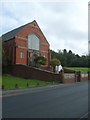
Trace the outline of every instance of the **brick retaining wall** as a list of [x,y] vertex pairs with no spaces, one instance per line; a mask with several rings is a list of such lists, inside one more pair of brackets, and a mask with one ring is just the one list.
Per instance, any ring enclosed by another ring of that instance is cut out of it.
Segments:
[[35,68],[30,67],[25,65],[13,65],[12,67],[11,74],[15,76],[22,77],[28,79],[44,80],[47,81],[57,81],[61,82],[62,81],[60,75],[58,74],[56,74],[52,72],[48,72],[48,71]]
[[75,83],[77,81],[73,78],[68,78],[70,79],[63,79],[63,83]]
[[42,70],[38,68],[34,68],[29,66],[18,64],[17,65],[9,66],[9,68],[8,73],[12,74],[12,75],[28,79],[33,79],[47,81],[58,81],[62,83],[72,83],[79,82],[84,80],[88,80],[88,74],[84,76],[82,76],[81,73],[79,77],[77,76],[78,74],[78,72],[65,70],[66,71],[63,71],[58,74],[54,73],[55,72],[50,72],[46,70]]
[[64,76],[63,83],[75,83],[76,82],[75,73],[71,72],[72,73],[67,72],[63,74],[65,75]]

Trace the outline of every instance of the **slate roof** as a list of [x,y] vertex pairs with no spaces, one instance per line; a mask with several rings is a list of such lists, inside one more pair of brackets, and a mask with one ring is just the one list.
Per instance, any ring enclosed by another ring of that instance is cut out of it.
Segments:
[[[7,41],[15,37],[16,35],[17,37],[17,35],[22,29],[31,24],[34,23],[39,27],[36,21],[37,20],[33,20],[33,21],[29,23],[19,27],[13,30],[11,30],[11,31],[6,33],[2,35],[2,39],[3,41]],[[44,36],[48,44],[49,44],[45,36]],[[39,28],[43,35],[44,35],[40,28]]]
[[[2,35],[2,39],[3,41],[7,41],[13,38],[25,27],[26,27],[27,25],[30,24],[29,22],[28,24],[22,26],[15,29]],[[35,21],[35,20],[33,22]],[[32,22],[31,22],[32,23]]]

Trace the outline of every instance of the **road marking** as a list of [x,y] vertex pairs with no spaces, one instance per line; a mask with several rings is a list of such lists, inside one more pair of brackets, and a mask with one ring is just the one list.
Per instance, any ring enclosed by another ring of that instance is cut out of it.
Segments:
[[[79,120],[80,120],[86,117],[89,113],[87,113],[83,115]],[[87,118],[88,118],[88,117],[87,116]]]

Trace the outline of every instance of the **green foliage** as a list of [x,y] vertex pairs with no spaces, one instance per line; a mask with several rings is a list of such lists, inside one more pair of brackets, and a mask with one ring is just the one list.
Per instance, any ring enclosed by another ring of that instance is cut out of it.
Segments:
[[38,58],[37,56],[35,60],[34,60],[36,64],[45,65],[47,61],[47,59],[46,58],[42,56],[38,56]]
[[50,81],[52,82],[47,81],[49,82],[45,81],[36,80],[28,79],[29,80],[18,77],[15,77],[8,74],[3,74],[2,79],[2,84],[0,84],[0,86],[4,86],[4,89],[7,90],[19,88],[27,88],[31,87],[29,88],[34,87],[41,86],[52,85],[54,83],[55,84],[59,84],[59,83],[55,81],[56,82]]
[[[0,68],[2,65],[2,38],[0,36]],[[1,75],[1,71],[0,73]]]
[[84,67],[64,67],[71,70],[80,71],[80,72],[85,74],[90,70],[88,68]]
[[51,66],[54,67],[57,65],[57,66],[61,64],[59,59],[55,58],[54,57],[51,61]]
[[0,87],[2,84],[2,76],[0,74]]
[[59,59],[61,61],[62,65],[62,66],[67,67],[88,67],[88,64],[90,67],[90,61],[89,63],[90,59],[89,61],[90,57],[88,55],[84,56],[86,55],[79,56],[78,54],[74,54],[70,49],[67,53],[67,51],[65,48],[64,50],[60,51],[62,50],[58,50],[58,52],[56,52],[51,50],[51,57],[52,59],[55,58]]

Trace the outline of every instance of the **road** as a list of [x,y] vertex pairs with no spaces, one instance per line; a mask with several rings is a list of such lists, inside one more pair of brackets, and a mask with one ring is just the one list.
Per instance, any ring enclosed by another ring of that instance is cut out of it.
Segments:
[[84,82],[80,82],[72,84],[64,84],[52,86],[41,87],[37,88],[33,88],[24,90],[20,90],[3,92],[2,105],[2,114],[3,118],[82,118],[86,116],[87,116],[88,110],[88,82],[86,81]]

